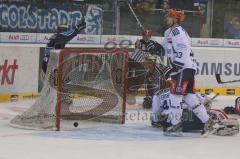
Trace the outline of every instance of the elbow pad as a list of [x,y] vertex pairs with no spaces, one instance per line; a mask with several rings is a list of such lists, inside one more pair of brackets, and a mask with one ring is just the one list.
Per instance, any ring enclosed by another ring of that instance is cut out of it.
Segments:
[[166,76],[170,77],[171,74],[175,74],[179,72],[181,72],[179,71],[183,69],[183,66],[179,65],[176,64],[176,61],[173,62],[170,62],[172,67],[166,74]]

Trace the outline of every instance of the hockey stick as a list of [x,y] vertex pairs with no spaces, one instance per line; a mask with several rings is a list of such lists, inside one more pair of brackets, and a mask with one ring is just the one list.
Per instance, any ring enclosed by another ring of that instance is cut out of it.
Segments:
[[130,2],[128,1],[127,0],[128,6],[129,8],[137,22],[141,29],[144,30],[144,28],[142,24],[138,18],[136,14],[131,6]]
[[212,98],[208,99],[209,100],[204,103],[204,104],[208,104],[212,102],[215,98],[219,96],[219,93],[215,94]]
[[216,79],[219,84],[229,83],[240,82],[240,79],[238,80],[222,81],[221,78],[220,74],[215,74]]

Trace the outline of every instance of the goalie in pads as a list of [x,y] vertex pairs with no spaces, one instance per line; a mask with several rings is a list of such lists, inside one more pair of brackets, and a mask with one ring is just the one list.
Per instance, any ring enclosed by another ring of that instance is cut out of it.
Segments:
[[[210,109],[207,111],[212,121],[213,120],[218,125],[213,133],[214,134],[220,136],[231,136],[235,135],[239,133],[239,123],[237,119],[232,118],[228,118],[228,117],[225,113],[220,110],[216,109]],[[155,117],[155,119],[153,115],[152,119],[152,125],[153,127],[162,128],[166,132],[167,128],[171,126],[170,122],[168,120],[168,113],[170,113],[171,112],[164,110],[167,108],[165,103],[160,101],[162,100],[160,99],[169,100],[170,92],[164,91],[162,91],[158,96],[158,107],[155,108],[156,112],[155,113],[153,109],[153,114]],[[188,107],[184,101],[183,102],[183,112],[182,123],[180,127],[179,128],[184,132],[194,132],[199,131],[201,132],[204,128],[205,124],[193,113],[192,109]],[[212,101],[208,97],[204,96],[197,92],[195,95],[199,100],[206,108],[210,108],[211,103]]]

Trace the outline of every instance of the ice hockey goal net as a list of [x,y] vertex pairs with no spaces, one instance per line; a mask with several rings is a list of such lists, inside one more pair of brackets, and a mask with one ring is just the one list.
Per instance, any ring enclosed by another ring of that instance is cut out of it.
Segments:
[[45,76],[44,85],[40,96],[32,106],[27,111],[11,120],[10,125],[14,127],[29,129],[58,130],[62,129],[64,123],[70,123],[65,121],[70,121],[72,127],[79,122],[76,121],[89,121],[100,122],[123,123],[125,122],[125,109],[126,89],[127,65],[128,55],[127,51],[119,50],[52,50],[51,56],[49,62],[47,72]]

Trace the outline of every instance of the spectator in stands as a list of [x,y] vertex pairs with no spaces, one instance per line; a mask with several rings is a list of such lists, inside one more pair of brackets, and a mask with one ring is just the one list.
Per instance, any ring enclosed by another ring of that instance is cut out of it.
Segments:
[[233,17],[231,21],[229,23],[225,24],[224,31],[225,34],[225,38],[236,39],[240,39],[240,17]]
[[158,1],[154,0],[144,0],[142,4],[143,11],[153,14],[155,11],[151,10],[154,9],[156,8],[156,2]]
[[158,0],[132,0],[130,1],[134,10],[135,9],[136,9],[140,12],[154,13],[155,12],[151,9],[155,9],[156,7],[156,3],[157,5]]
[[133,8],[135,9],[139,7],[141,4],[143,0],[130,0],[131,3]]

